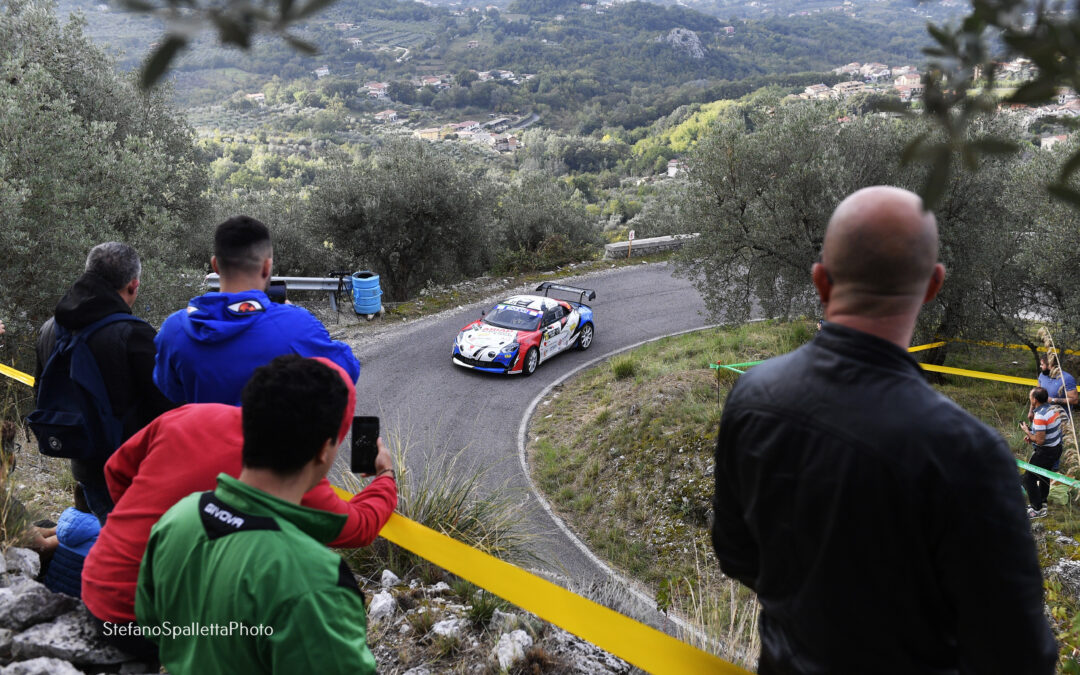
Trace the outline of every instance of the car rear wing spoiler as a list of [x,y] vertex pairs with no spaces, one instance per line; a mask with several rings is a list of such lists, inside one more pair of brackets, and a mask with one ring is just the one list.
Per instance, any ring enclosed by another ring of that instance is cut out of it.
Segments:
[[594,300],[596,297],[596,293],[594,290],[575,287],[548,282],[543,282],[536,288],[536,292],[543,291],[546,297],[549,291],[553,290],[573,294],[579,296],[579,303],[584,304],[585,300]]

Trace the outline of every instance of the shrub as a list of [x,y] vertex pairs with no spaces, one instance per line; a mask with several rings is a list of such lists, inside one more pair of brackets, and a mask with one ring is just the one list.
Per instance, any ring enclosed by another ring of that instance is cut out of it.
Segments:
[[621,380],[633,377],[637,372],[637,367],[636,362],[633,356],[627,355],[628,356],[617,357],[611,360],[611,369],[616,380]]

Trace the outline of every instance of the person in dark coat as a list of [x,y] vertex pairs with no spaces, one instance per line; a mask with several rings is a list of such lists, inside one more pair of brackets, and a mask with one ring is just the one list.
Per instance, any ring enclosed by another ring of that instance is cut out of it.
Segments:
[[97,519],[90,511],[81,487],[77,484],[74,490],[74,498],[75,506],[67,508],[60,516],[55,529],[57,545],[48,564],[43,580],[46,587],[55,592],[60,592],[76,597],[81,597],[81,584],[83,565],[91,548],[97,541],[101,526]]
[[713,543],[722,571],[756,591],[760,603],[761,673],[943,675],[982,673],[1050,675],[1057,661],[1057,649],[1044,612],[1042,579],[1013,457],[1003,437],[928,385],[918,365],[907,353],[921,306],[934,298],[944,282],[935,220],[915,194],[892,187],[870,187],[852,194],[837,207],[825,231],[821,262],[813,266],[812,279],[825,309],[825,325],[806,346],[751,369],[736,382],[723,409],[716,450]]
[[[153,381],[156,331],[147,323],[132,321],[122,321],[105,326],[91,336],[88,345],[100,369],[114,414],[123,424],[123,440],[127,439],[163,412],[176,406],[158,390]],[[56,342],[56,323],[70,331],[76,331],[114,313],[131,313],[139,290],[141,265],[137,252],[129,245],[117,242],[96,245],[89,253],[83,274],[57,304],[54,316],[42,326],[37,340],[35,378],[39,379]],[[102,521],[113,506],[104,478],[106,455],[99,460],[71,460],[72,475],[83,488],[90,510]]]

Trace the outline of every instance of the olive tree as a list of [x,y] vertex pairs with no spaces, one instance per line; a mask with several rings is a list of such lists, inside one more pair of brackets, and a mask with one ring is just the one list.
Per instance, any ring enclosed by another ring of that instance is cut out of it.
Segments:
[[350,268],[363,264],[380,273],[389,299],[404,300],[431,281],[437,282],[480,273],[489,266],[491,249],[491,197],[488,185],[480,176],[481,169],[468,169],[439,150],[438,146],[421,141],[409,140],[390,142],[370,156],[338,164],[324,173],[316,183],[308,212],[309,229],[318,237],[324,234],[338,264]]

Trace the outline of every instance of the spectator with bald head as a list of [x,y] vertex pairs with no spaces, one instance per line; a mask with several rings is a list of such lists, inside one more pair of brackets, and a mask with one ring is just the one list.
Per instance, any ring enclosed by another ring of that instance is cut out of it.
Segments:
[[827,225],[821,258],[810,274],[824,308],[825,322],[812,341],[792,353],[764,362],[740,378],[725,403],[716,450],[713,543],[723,571],[757,592],[760,601],[761,673],[1053,673],[1057,654],[1043,611],[1042,580],[1011,453],[1001,436],[929,386],[907,351],[921,306],[935,298],[946,277],[938,256],[936,220],[915,194],[894,187],[878,186],[857,191],[841,202]]

